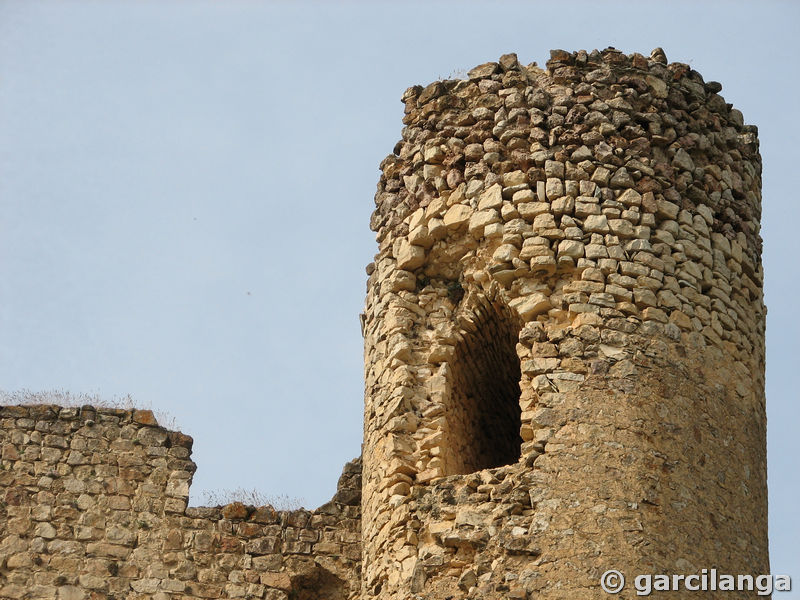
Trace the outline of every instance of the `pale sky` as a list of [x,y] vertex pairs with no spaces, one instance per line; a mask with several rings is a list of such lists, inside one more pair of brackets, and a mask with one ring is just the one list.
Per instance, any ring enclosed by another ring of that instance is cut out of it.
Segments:
[[[547,61],[551,47],[570,50],[612,47],[644,54],[661,45],[670,60],[684,62],[723,85],[722,95],[760,129],[763,175],[763,227],[767,309],[770,526],[772,572],[800,576],[797,458],[800,454],[796,298],[800,297],[796,203],[797,100],[800,95],[794,35],[800,25],[800,8],[792,2],[386,2],[343,3],[145,0],[108,2],[0,0],[0,390],[61,390],[113,399],[130,394],[138,404],[171,414],[181,430],[195,438],[193,503],[202,501],[202,491],[241,487],[302,498],[310,509],[330,499],[343,463],[360,454],[363,394],[362,345],[358,319],[365,295],[365,269],[377,248],[368,224],[381,162],[402,133],[402,92],[515,51],[523,63]],[[782,600],[800,597],[798,591],[775,595]]]

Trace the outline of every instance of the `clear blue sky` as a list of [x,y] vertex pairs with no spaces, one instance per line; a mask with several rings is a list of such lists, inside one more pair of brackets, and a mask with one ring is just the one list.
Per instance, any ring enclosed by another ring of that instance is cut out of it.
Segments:
[[722,94],[759,127],[764,168],[763,238],[768,312],[768,380],[770,511],[773,572],[800,576],[797,458],[800,454],[796,299],[800,297],[796,205],[797,100],[800,95],[794,35],[800,25],[798,4],[777,2],[315,3],[176,1],[59,2],[0,0],[0,390],[65,390],[111,397],[131,394],[139,403],[172,413],[181,429],[195,438],[194,458],[199,466],[191,494],[197,502],[203,490],[242,487],[304,498],[310,508],[330,499],[342,464],[360,453],[362,419],[362,350],[358,319],[365,293],[365,268],[376,248],[368,223],[380,162],[400,137],[403,91],[514,51],[523,62],[545,62],[551,49],[616,48],[644,53],[662,45],[670,60],[685,62],[724,86]]

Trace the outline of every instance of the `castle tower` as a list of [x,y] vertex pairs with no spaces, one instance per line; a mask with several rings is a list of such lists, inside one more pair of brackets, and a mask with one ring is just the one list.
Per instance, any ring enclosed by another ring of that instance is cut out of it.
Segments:
[[756,132],[719,94],[721,87],[683,64],[669,63],[660,48],[647,57],[607,51],[553,52],[545,70],[520,65],[513,54],[475,68],[466,80],[440,81],[406,90],[403,138],[383,163],[372,223],[380,249],[370,269],[365,318],[366,401],[363,465],[362,598],[389,600],[412,598],[608,598],[599,585],[602,572],[690,574],[713,568],[729,573],[768,573],[764,381],[764,316],[759,228],[761,167]]

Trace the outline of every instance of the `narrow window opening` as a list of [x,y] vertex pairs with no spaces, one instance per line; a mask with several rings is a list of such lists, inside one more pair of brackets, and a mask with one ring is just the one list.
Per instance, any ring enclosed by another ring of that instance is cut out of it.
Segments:
[[475,309],[469,318],[464,318],[464,334],[456,347],[456,351],[450,366],[451,378],[451,413],[447,419],[452,440],[457,440],[453,462],[457,473],[463,474],[514,463],[519,459],[522,441],[520,434],[521,417],[520,400],[520,361],[516,351],[519,332],[517,321],[506,308],[486,302]]

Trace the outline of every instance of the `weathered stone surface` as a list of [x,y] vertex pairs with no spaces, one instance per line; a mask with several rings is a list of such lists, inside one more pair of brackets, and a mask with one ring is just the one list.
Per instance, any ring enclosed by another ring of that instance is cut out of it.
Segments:
[[494,184],[483,192],[478,203],[478,210],[495,209],[499,208],[503,205],[502,188],[499,184]]
[[444,216],[444,224],[447,228],[456,229],[468,223],[472,213],[472,210],[467,206],[459,204],[450,207]]
[[519,298],[511,302],[511,306],[515,309],[523,320],[527,321],[547,311],[553,307],[548,297],[540,293],[536,293],[523,298]]
[[694,163],[691,158],[688,152],[684,148],[679,148],[676,152],[675,156],[672,161],[672,164],[675,166],[688,171],[694,171]]
[[[647,57],[608,49],[598,53],[553,51],[546,70],[522,66],[510,55],[472,70],[468,81],[441,83],[461,103],[437,109],[406,98],[405,127],[395,160],[384,165],[373,223],[381,245],[369,282],[365,314],[366,374],[363,599],[464,598],[594,598],[600,574],[612,565],[624,572],[675,572],[675,555],[693,565],[724,565],[730,572],[767,570],[763,394],[764,318],[757,216],[760,212],[760,160],[754,129],[688,66],[668,62],[660,48]],[[453,187],[438,186],[430,201],[447,230],[433,243],[418,270],[429,276],[423,289],[404,289],[401,297],[381,283],[396,269],[386,252],[414,228],[407,217],[417,207],[380,201],[385,190],[400,190],[409,176],[408,199],[418,200],[425,170],[415,158],[420,147],[443,147],[443,164],[454,164]],[[391,315],[396,310],[408,315],[401,327]]]
[[[237,502],[219,508],[188,508],[188,486],[196,467],[189,457],[190,437],[160,428],[151,411],[40,406],[0,407],[0,446],[15,449],[0,459],[3,474],[37,469],[38,458],[52,451],[48,478],[0,477],[0,496],[4,501],[4,518],[0,520],[0,555],[5,563],[0,598],[86,600],[97,598],[268,598],[275,592],[297,594],[308,588],[304,581],[313,581],[322,598],[359,599],[361,460],[346,465],[333,501],[315,511],[276,511],[270,507],[250,507]],[[36,582],[56,582],[45,588]],[[64,453],[63,447],[81,448]],[[179,502],[173,511],[171,501]]]
[[584,222],[584,229],[589,232],[600,233],[605,233],[609,232],[609,225],[607,217],[604,215],[597,215],[594,214],[587,216]]
[[397,257],[397,265],[399,269],[406,270],[413,270],[422,265],[425,259],[425,251],[423,247],[411,244],[410,242],[401,243]]

